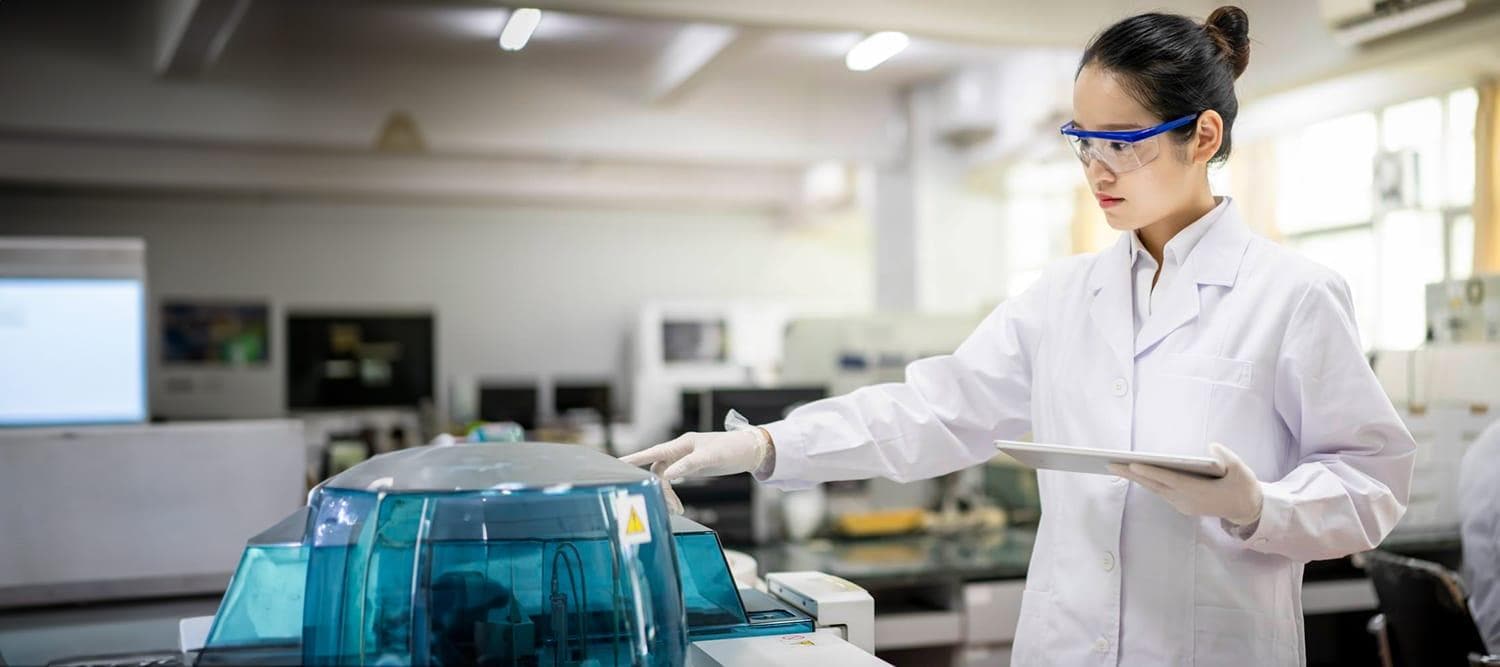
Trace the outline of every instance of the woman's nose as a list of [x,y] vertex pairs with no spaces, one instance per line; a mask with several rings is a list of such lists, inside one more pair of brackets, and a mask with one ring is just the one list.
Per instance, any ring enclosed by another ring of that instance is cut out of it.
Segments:
[[1094,184],[1106,183],[1114,183],[1116,175],[1104,165],[1102,160],[1096,158],[1089,160],[1085,166],[1085,170],[1086,176],[1090,182]]

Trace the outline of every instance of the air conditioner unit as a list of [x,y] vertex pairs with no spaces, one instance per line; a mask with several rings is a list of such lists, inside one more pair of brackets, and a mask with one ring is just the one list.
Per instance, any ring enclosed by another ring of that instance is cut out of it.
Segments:
[[1475,4],[1488,4],[1487,0],[1320,0],[1321,13],[1328,26],[1332,29],[1335,40],[1343,46],[1355,46],[1394,35],[1459,14]]

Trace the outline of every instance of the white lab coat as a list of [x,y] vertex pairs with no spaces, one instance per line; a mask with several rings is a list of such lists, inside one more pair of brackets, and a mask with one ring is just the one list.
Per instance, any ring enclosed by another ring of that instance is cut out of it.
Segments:
[[873,386],[804,406],[767,427],[776,443],[776,463],[766,483],[794,490],[815,482],[882,476],[902,481],[942,475],[993,458],[993,440],[1031,434],[1037,442],[1204,456],[1211,441],[1223,442],[1245,460],[1263,483],[1264,512],[1252,535],[1238,535],[1219,520],[1184,516],[1149,491],[1114,477],[1039,471],[1042,511],[1013,650],[1014,665],[1305,665],[1300,589],[1304,562],[1371,549],[1383,539],[1404,513],[1416,445],[1376,380],[1361,350],[1347,286],[1336,274],[1252,233],[1230,203],[1185,259],[1179,273],[1153,297],[1152,318],[1135,335],[1128,235],[1104,252],[1059,260],[1027,292],[1000,305],[953,354],[912,362],[905,382]]

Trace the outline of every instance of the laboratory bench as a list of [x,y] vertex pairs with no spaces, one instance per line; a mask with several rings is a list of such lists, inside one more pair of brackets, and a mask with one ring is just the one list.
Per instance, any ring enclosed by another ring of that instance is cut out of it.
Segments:
[[[876,654],[896,664],[943,664],[970,667],[1008,664],[1026,571],[1036,534],[1033,527],[1012,527],[944,535],[915,534],[876,538],[846,539],[834,538],[766,545],[746,550],[757,559],[759,571],[817,570],[841,577],[869,590],[876,600]],[[1378,607],[1372,585],[1350,557],[1309,563],[1305,569],[1303,598],[1309,665],[1375,664],[1375,647],[1364,626]],[[1436,562],[1457,570],[1460,551],[1458,536],[1451,533],[1392,535],[1381,549]]]

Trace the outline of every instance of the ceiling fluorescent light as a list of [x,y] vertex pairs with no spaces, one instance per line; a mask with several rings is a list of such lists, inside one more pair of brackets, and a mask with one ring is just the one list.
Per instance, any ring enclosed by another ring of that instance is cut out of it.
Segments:
[[528,42],[541,19],[541,10],[533,8],[520,8],[513,11],[499,37],[499,44],[502,49],[508,51],[517,51],[522,49]]
[[873,69],[903,50],[909,43],[908,35],[900,32],[886,31],[870,35],[851,48],[846,57],[846,65],[850,70],[860,72]]

